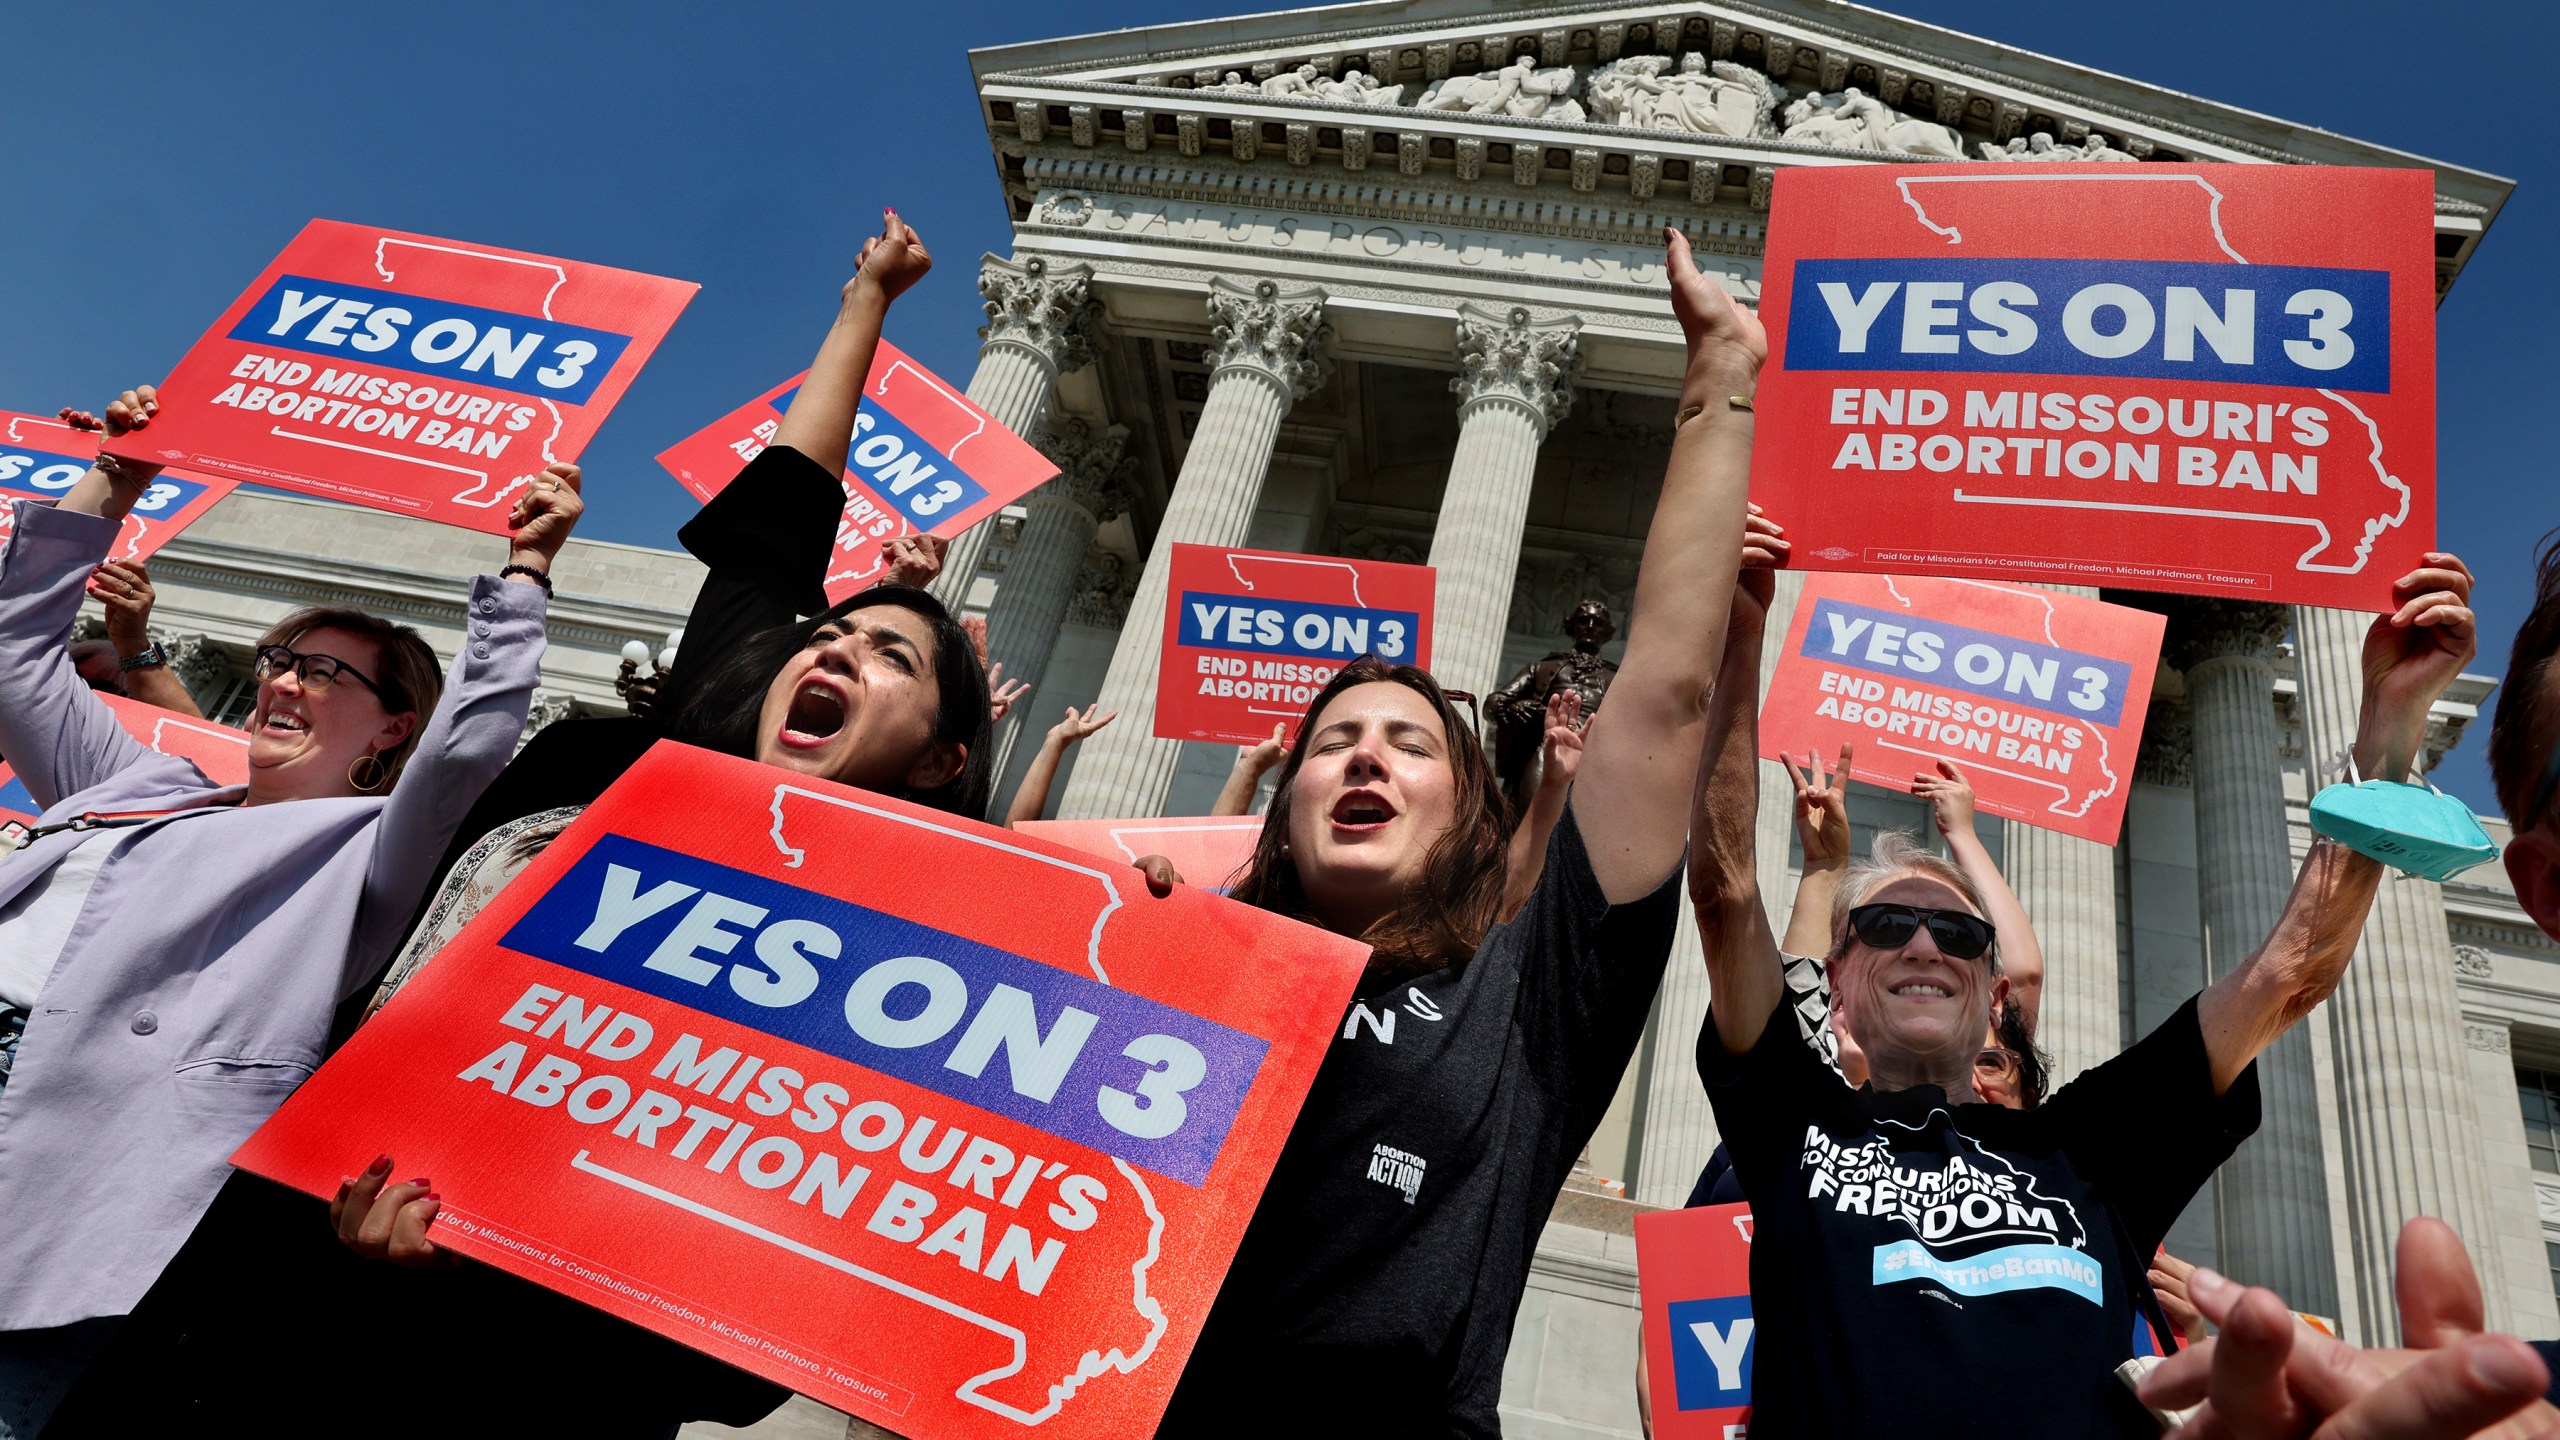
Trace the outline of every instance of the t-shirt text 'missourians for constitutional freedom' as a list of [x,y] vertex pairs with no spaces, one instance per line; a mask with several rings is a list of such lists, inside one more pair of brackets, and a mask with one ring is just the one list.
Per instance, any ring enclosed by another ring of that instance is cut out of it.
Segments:
[[2145,1269],[2177,1215],[2259,1121],[2254,1066],[2217,1097],[2193,1000],[2148,1037],[2024,1113],[1982,1103],[1952,1105],[1934,1085],[1887,1093],[1851,1088],[1807,1047],[1782,1005],[1749,1054],[1727,1055],[1711,1021],[1699,1039],[1699,1069],[1754,1216],[1751,1261],[1753,1440],[1845,1435],[1974,1436],[1992,1427],[2016,1437],[2156,1436],[2157,1428],[2113,1372],[2125,1359],[2160,1351]]

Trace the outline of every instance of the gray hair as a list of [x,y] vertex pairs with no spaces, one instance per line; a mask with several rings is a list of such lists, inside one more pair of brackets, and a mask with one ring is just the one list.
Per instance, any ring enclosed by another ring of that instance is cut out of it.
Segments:
[[[1987,913],[1981,892],[1952,860],[1927,848],[1912,829],[1888,829],[1876,833],[1869,856],[1853,860],[1848,867],[1834,901],[1831,923],[1834,937],[1830,959],[1836,961],[1846,954],[1850,943],[1849,914],[1879,889],[1894,879],[1911,875],[1940,883],[1955,891],[1978,916]],[[2002,974],[1997,937],[1986,956],[1992,975]]]

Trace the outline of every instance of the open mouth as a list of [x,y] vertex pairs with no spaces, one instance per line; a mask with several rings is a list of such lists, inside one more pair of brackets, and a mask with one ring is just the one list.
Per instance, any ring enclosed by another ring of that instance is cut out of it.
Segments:
[[1912,980],[1892,987],[1892,993],[1899,997],[1946,999],[1953,998],[1952,992],[1945,987],[1928,981]]
[[309,723],[301,717],[286,712],[270,710],[259,726],[261,733],[279,736],[292,736],[308,733]]
[[1374,829],[1392,821],[1397,815],[1395,808],[1382,797],[1367,791],[1353,791],[1337,799],[1328,816],[1335,826],[1347,829]]
[[827,682],[812,678],[804,681],[794,694],[783,722],[779,738],[784,744],[801,747],[819,747],[832,740],[845,726],[848,707],[841,691]]

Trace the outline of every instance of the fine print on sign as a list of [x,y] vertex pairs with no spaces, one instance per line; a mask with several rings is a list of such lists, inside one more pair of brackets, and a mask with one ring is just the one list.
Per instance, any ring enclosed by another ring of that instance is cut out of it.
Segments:
[[2112,845],[2120,832],[2166,622],[2162,615],[2028,586],[1975,580],[1819,574],[1807,579],[1761,711],[1762,755],[1803,760],[1808,749],[1829,760],[1845,741],[1856,743],[1853,778],[1907,792],[1943,758],[1958,766],[1975,788],[1977,810]]
[[1794,563],[1808,568],[2102,585],[2372,610],[2389,608],[2390,585],[2435,544],[2433,183],[2427,171],[2302,166],[2118,164],[2020,167],[1872,166],[1785,169],[1776,181],[1762,303],[1773,359],[1760,380],[1752,494],[1794,541]]
[[[147,748],[194,764],[207,779],[220,786],[245,785],[249,777],[248,751],[249,739],[247,732],[104,692],[92,692],[112,711],[124,729]],[[33,822],[43,809],[10,767],[0,758],[0,819]]]
[[1367,957],[1359,944],[1186,888],[1152,898],[1135,871],[969,820],[745,761],[662,742],[583,815],[254,1135],[234,1163],[318,1195],[384,1151],[443,1195],[436,1240],[911,1437],[1136,1436],[1153,1431]]
[[1729,1204],[1643,1214],[1635,1218],[1642,1333],[1653,1434],[1659,1440],[1741,1440],[1747,1432],[1751,1402],[1751,1369],[1755,1327],[1750,1299],[1749,1264],[1752,1219],[1747,1204]]
[[516,492],[553,461],[575,461],[698,288],[688,282],[520,252],[314,219],[182,359],[159,391],[163,409],[150,427],[108,446],[118,455],[331,498],[491,533],[504,533]]
[[1015,831],[1130,866],[1150,855],[1161,855],[1170,860],[1185,883],[1223,895],[1242,874],[1265,825],[1262,815],[1227,817],[1161,817],[1128,819],[1027,821],[1015,826]]
[[[4,502],[12,497],[57,501],[89,470],[100,439],[95,432],[79,430],[56,419],[0,410],[0,542],[12,533],[15,511]],[[134,504],[106,558],[126,563],[146,559],[235,488],[236,481],[164,468]]]
[[[880,542],[916,532],[954,537],[1057,475],[1059,467],[965,397],[964,393],[885,341],[879,343],[862,395],[844,479],[847,501],[826,583],[829,600],[837,602],[881,578]],[[805,371],[661,453],[657,461],[700,499],[709,500],[774,439],[789,403],[806,377]]]
[[1268,739],[1274,724],[1287,724],[1291,743],[1307,706],[1342,666],[1365,655],[1428,669],[1435,572],[1427,566],[1176,544],[1172,558],[1154,734],[1162,738],[1254,744]]

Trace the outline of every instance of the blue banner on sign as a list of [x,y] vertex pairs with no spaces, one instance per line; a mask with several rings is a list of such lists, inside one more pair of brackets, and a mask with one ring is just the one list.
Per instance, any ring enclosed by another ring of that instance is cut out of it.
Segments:
[[881,500],[899,510],[917,530],[928,530],[947,516],[964,511],[985,497],[985,488],[945,454],[928,443],[867,393],[859,404],[856,433],[848,459],[848,475],[863,481]]
[[1751,1368],[1756,1329],[1749,1294],[1669,1303],[1678,1408],[1683,1411],[1724,1409],[1751,1405]]
[[629,337],[552,320],[420,296],[288,275],[279,277],[228,333],[233,339],[407,371],[574,404],[585,404],[630,343]]
[[1911,615],[1824,599],[1818,601],[1800,652],[1806,658],[1899,680],[1916,681],[2092,723],[2118,725],[2131,670],[2129,663],[1995,633],[1933,622],[1917,622]]
[[1371,653],[1392,662],[1410,663],[1421,621],[1417,612],[1185,591],[1181,594],[1180,644],[1193,647],[1347,662]]
[[1872,1284],[1879,1286],[1908,1281],[1930,1281],[1960,1295],[1977,1296],[2028,1289],[2055,1289],[2075,1294],[2094,1304],[2103,1304],[2103,1277],[2098,1264],[2083,1252],[2056,1244],[2023,1244],[2008,1246],[1957,1259],[1943,1259],[1931,1253],[1918,1241],[1905,1240],[1875,1247],[1872,1257]]
[[834,1056],[1080,1143],[1193,1186],[1203,1185],[1268,1049],[1268,1042],[1125,990],[868,908],[617,835],[605,835],[512,927],[501,943],[518,952],[596,976]]
[[1902,258],[1797,261],[1794,272],[1785,361],[1789,371],[1912,371],[2132,377],[2311,387],[2383,394],[2391,389],[2389,275],[2384,271],[2135,260]]
[[[0,491],[45,498],[55,498],[66,492],[92,466],[92,460],[22,447],[0,446]],[[164,473],[154,479],[132,508],[133,513],[148,519],[177,514],[204,493],[205,485]]]

